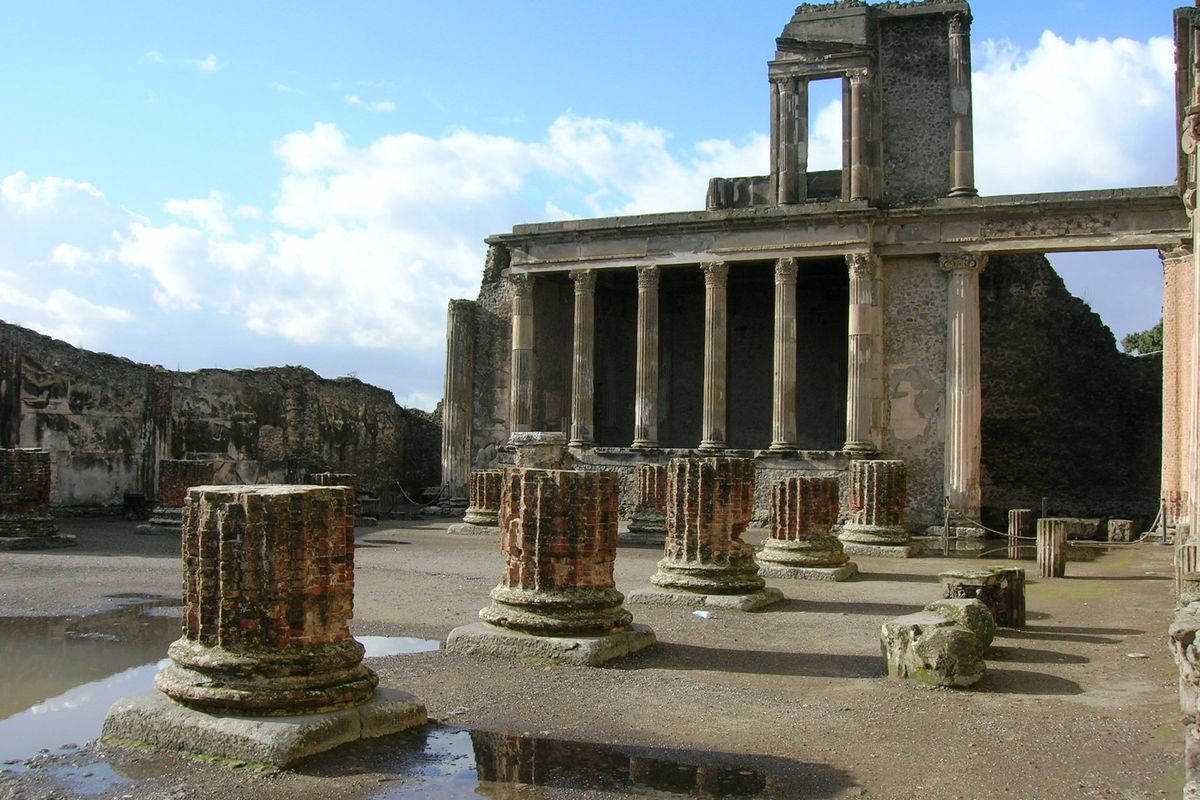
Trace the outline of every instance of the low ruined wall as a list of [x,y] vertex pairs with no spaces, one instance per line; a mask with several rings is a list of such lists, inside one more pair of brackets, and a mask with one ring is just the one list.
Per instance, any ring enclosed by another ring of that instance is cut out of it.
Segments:
[[56,506],[120,506],[124,492],[142,492],[153,498],[158,492],[157,463],[162,459],[206,459],[216,463],[216,480],[225,483],[302,482],[314,471],[355,472],[361,488],[390,497],[400,482],[410,494],[440,481],[440,425],[433,415],[397,406],[391,393],[352,379],[327,380],[302,367],[174,372],[84,350],[19,327],[0,324],[0,447],[39,447],[51,451],[54,468],[52,503]]
[[1118,352],[1112,333],[1084,302],[1071,295],[1044,256],[996,256],[981,276],[981,339],[983,511],[986,523],[1002,529],[1008,508],[1039,508],[1044,495],[1052,515],[1130,518],[1147,525],[1156,513],[1160,467],[1162,362],[1159,356],[1136,358]]

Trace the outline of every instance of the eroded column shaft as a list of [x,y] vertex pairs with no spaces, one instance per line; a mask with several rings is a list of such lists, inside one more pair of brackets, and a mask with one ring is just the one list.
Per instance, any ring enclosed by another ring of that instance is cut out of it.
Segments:
[[760,563],[802,567],[836,567],[846,563],[848,559],[841,543],[831,531],[839,516],[839,483],[836,477],[791,476],[775,482],[770,486],[770,533],[757,557]]
[[668,470],[664,464],[640,464],[635,467],[634,484],[634,508],[629,525],[629,531],[639,533],[665,533],[667,500]]
[[659,326],[659,288],[660,268],[653,266],[638,267],[637,345],[635,387],[635,428],[634,447],[655,447],[659,446],[658,435]]
[[775,279],[774,332],[773,345],[773,385],[772,450],[786,450],[795,449],[797,445],[797,423],[796,400],[797,378],[797,321],[796,300],[797,258],[783,258],[776,262]]
[[723,262],[709,262],[702,265],[705,282],[705,320],[704,363],[701,449],[724,449],[727,445],[727,410],[726,406],[727,354],[727,282],[729,266]]
[[879,353],[880,326],[878,316],[877,280],[878,258],[870,254],[852,254],[846,256],[849,275],[848,351],[846,410],[846,439],[844,450],[849,453],[866,455],[875,452],[874,431],[875,386],[874,365]]
[[596,275],[595,270],[577,270],[570,273],[574,286],[574,320],[570,446],[589,446],[594,444],[594,314]]
[[503,475],[502,470],[477,470],[470,473],[469,503],[464,516],[465,523],[483,526],[494,527],[498,525]]
[[475,329],[474,320],[474,303],[467,300],[451,300],[448,307],[447,322],[447,337],[443,408],[442,454],[442,480],[446,499],[460,500],[466,497],[471,460],[471,435],[472,421]]
[[981,497],[980,476],[981,447],[980,320],[979,297],[979,274],[986,264],[986,256],[966,253],[941,256],[941,266],[949,274],[948,291],[946,378],[945,492],[952,512],[962,519],[979,521]]
[[977,192],[974,185],[970,28],[971,18],[968,12],[950,14],[949,27],[949,61],[952,125],[951,183],[950,196],[975,196]]
[[905,524],[906,482],[906,466],[902,460],[853,460],[850,464],[850,496],[848,505],[849,517],[839,537],[844,542],[889,546],[906,545],[911,539]]

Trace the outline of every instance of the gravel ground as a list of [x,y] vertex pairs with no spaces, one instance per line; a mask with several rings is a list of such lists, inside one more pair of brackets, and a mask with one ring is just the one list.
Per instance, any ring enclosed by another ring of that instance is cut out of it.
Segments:
[[[788,599],[757,613],[718,611],[704,620],[681,608],[632,606],[636,620],[654,628],[659,644],[613,666],[597,669],[470,659],[441,651],[371,660],[384,683],[411,691],[428,705],[431,730],[343,748],[289,771],[267,772],[152,753],[88,745],[39,755],[0,774],[0,797],[293,798],[437,797],[558,798],[670,796],[658,790],[586,777],[640,757],[762,776],[761,797],[991,798],[1178,797],[1182,783],[1182,743],[1173,666],[1164,644],[1172,607],[1171,548],[1145,544],[1111,550],[1094,561],[1069,563],[1067,580],[1029,580],[1027,629],[1000,631],[989,655],[987,676],[968,692],[932,689],[885,679],[877,635],[882,620],[918,609],[940,595],[937,571],[984,562],[929,558],[902,560],[858,558],[860,577],[841,584],[771,579]],[[389,523],[359,530],[355,634],[445,638],[452,628],[475,620],[502,568],[495,539],[445,536],[445,523]],[[78,549],[33,553],[0,553],[0,617],[87,615],[111,608],[116,593],[179,597],[178,538],[134,535],[132,522],[64,519],[61,530],[80,537]],[[467,742],[459,729],[531,735],[542,741],[511,746],[524,754],[515,784],[477,783],[471,752],[440,752],[447,742]],[[626,592],[646,585],[659,554],[651,548],[622,548],[617,561],[617,587]]]

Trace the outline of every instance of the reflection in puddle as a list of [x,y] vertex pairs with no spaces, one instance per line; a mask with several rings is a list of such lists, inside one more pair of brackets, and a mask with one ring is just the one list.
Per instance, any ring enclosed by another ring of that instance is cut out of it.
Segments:
[[[793,798],[830,796],[832,785],[842,782],[826,768],[767,758],[780,772],[769,775],[749,768],[724,766],[722,754],[688,751],[683,752],[612,746],[502,733],[431,727],[427,731],[365,743],[317,759],[310,765],[315,774],[330,775],[378,772],[394,777],[382,778],[383,787],[373,796],[380,800],[493,798],[497,800],[544,797],[540,788],[611,793],[624,797],[661,797],[665,794],[696,797]],[[806,767],[809,780],[803,782],[782,774]]]
[[[66,743],[80,744],[98,737],[109,708],[119,698],[153,689],[153,676],[169,662],[165,657],[168,645],[180,636],[180,608],[178,601],[141,597],[119,598],[137,603],[86,617],[0,618],[0,663],[3,667],[5,691],[0,693],[0,762],[23,761],[43,750],[56,751]],[[402,637],[361,636],[368,658],[438,650],[440,643],[436,640]]]
[[88,796],[112,793],[117,790],[126,788],[134,782],[131,778],[120,774],[107,764],[100,762],[83,766],[53,767],[43,772],[46,776],[65,789],[78,795]]

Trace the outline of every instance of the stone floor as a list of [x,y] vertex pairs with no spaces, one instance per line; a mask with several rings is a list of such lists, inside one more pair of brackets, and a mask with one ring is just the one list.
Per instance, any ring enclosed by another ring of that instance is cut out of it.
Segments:
[[[1143,797],[1178,796],[1182,781],[1182,748],[1172,665],[1164,643],[1171,614],[1170,548],[1145,544],[1112,549],[1093,562],[1069,562],[1067,579],[1047,581],[1031,576],[1027,594],[1030,626],[1022,631],[1000,631],[988,659],[988,674],[969,691],[937,690],[886,680],[877,637],[882,620],[917,610],[940,594],[937,573],[947,568],[1010,563],[1004,560],[856,558],[861,574],[843,583],[771,579],[787,599],[756,613],[714,610],[705,619],[682,607],[631,605],[636,621],[654,628],[658,645],[604,669],[475,659],[442,651],[374,660],[383,682],[416,694],[442,728],[513,733],[761,772],[769,777],[761,797]],[[385,742],[373,749],[351,745],[294,772],[270,775],[146,754],[120,755],[88,748],[11,765],[0,776],[0,797],[79,797],[97,794],[95,787],[62,776],[112,773],[123,781],[104,796],[292,798],[317,793],[329,797],[581,797],[664,796],[628,783],[598,788],[551,781],[507,795],[471,776],[452,790],[421,786],[422,761],[402,767],[385,755],[408,745]],[[446,537],[442,523],[386,523],[359,532],[355,634],[444,638],[452,628],[475,621],[502,567],[497,542],[485,537]],[[133,524],[114,520],[62,520],[60,530],[79,537],[78,548],[40,553],[0,553],[0,617],[84,614],[112,606],[114,593],[179,596],[178,540],[134,535]],[[626,592],[647,586],[659,553],[651,548],[622,547],[616,563],[617,587]],[[515,771],[521,782],[539,784],[536,773]],[[83,734],[64,734],[64,742],[82,744]]]

